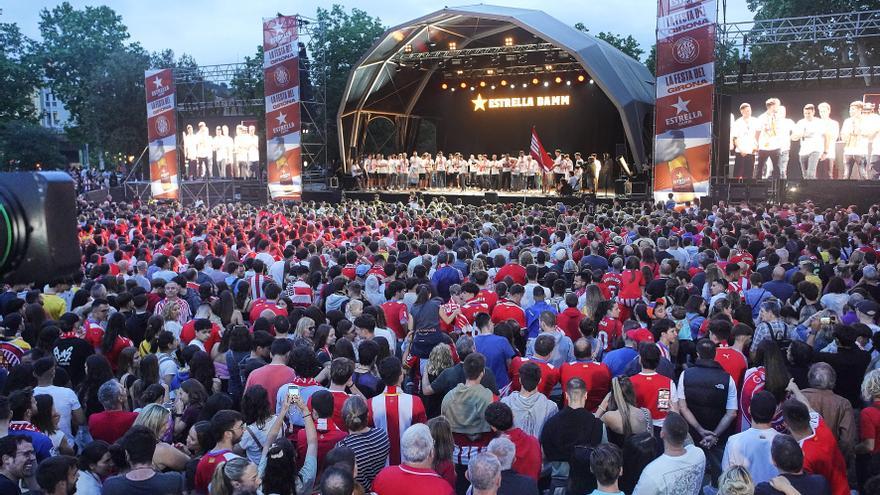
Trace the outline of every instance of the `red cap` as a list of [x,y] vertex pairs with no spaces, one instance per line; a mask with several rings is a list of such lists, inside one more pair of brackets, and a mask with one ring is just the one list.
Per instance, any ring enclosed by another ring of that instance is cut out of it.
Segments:
[[626,333],[626,337],[631,340],[637,343],[648,342],[654,342],[654,338],[652,334],[649,330],[643,328],[627,331]]

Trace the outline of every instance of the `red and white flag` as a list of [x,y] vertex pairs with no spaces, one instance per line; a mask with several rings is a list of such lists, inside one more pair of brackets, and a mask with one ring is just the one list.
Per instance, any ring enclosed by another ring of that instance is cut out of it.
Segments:
[[545,150],[537,134],[535,127],[533,125],[531,136],[530,155],[540,163],[544,172],[548,173],[552,171],[554,164],[553,160]]

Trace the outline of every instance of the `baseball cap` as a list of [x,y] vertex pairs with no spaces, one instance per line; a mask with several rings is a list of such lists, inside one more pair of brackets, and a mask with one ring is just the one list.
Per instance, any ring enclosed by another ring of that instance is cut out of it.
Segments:
[[555,258],[559,261],[566,259],[567,253],[565,249],[559,248],[555,253]]
[[862,300],[856,304],[856,310],[861,313],[870,316],[875,316],[880,308],[876,302],[868,300]]
[[358,277],[362,277],[366,275],[369,272],[370,266],[365,264],[361,264],[356,267],[356,274]]
[[648,342],[654,342],[654,338],[650,331],[643,328],[637,329],[626,332],[626,338],[633,341],[637,343]]

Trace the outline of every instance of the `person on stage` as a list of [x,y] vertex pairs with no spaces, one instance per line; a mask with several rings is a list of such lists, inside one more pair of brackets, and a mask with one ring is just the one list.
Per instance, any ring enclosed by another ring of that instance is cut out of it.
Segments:
[[259,152],[259,138],[256,134],[256,128],[253,124],[248,127],[248,155],[247,155],[249,167],[248,176],[259,178],[259,161],[260,157]]
[[[790,156],[790,151],[792,139],[792,131],[795,125],[793,120],[787,118],[787,111],[785,106],[780,105],[778,108],[779,140],[780,149],[779,178],[786,180]],[[771,176],[775,172],[769,169],[764,178]]]
[[383,154],[379,154],[378,159],[378,166],[381,183],[380,187],[384,190],[388,190],[390,183],[390,171],[389,162]]
[[563,180],[568,181],[574,170],[574,164],[569,154],[565,153],[563,156],[560,169],[563,175]]
[[477,174],[477,187],[482,190],[486,190],[489,174],[489,169],[488,156],[485,154],[478,155]]
[[529,166],[527,180],[528,184],[527,188],[530,190],[536,190],[543,187],[543,183],[539,184],[542,180],[543,172],[543,167],[536,158],[530,156]]
[[824,124],[820,119],[815,116],[815,106],[811,103],[804,106],[803,111],[804,118],[798,121],[794,128],[791,139],[800,141],[799,161],[803,179],[817,179],[817,168],[820,159],[825,159],[826,155],[824,149]]
[[508,153],[502,154],[501,182],[501,189],[507,191],[511,191],[511,179],[513,166],[515,161]]
[[734,167],[733,174],[735,178],[752,178],[754,173],[755,165],[755,152],[757,148],[758,120],[752,118],[752,111],[751,106],[747,103],[742,103],[740,106],[741,117],[734,122],[731,131],[731,142],[730,147],[735,156]]
[[235,149],[235,163],[233,167],[233,170],[235,178],[247,178],[247,162],[248,144],[249,138],[247,134],[246,127],[243,125],[236,125],[236,135],[234,139]]
[[447,165],[448,169],[448,182],[447,186],[451,188],[461,188],[460,179],[462,161],[461,153],[457,152],[452,156],[450,163]]
[[870,138],[870,149],[868,169],[874,179],[880,177],[880,115],[875,113],[875,109],[880,111],[880,106],[874,104],[869,102],[864,102],[864,109],[866,125],[869,130]]
[[225,171],[224,171],[226,163],[224,141],[222,131],[222,127],[218,125],[215,129],[215,135],[212,140],[212,148],[215,156],[214,165],[213,176],[224,178],[225,176]]
[[489,190],[499,190],[500,188],[501,173],[502,163],[498,158],[497,154],[493,154],[491,159],[489,163],[490,167],[489,168],[490,175]]
[[592,153],[589,160],[592,174],[592,192],[595,196],[598,192],[598,185],[600,176],[602,169],[602,164],[598,157],[597,153]]
[[422,166],[421,163],[421,159],[418,155],[414,150],[409,161],[408,176],[408,189],[417,189],[419,185],[420,171]]
[[351,175],[355,183],[356,190],[364,190],[363,176],[364,174],[363,169],[361,165],[362,161],[357,159],[351,159],[350,164]]
[[435,164],[436,182],[434,187],[446,189],[447,185],[448,161],[443,152],[444,151],[438,151],[435,160]]
[[560,149],[555,149],[555,155],[553,160],[552,177],[552,184],[547,184],[548,187],[545,189],[557,188],[560,183],[564,180],[564,174],[562,170],[562,164],[564,157],[562,154]]
[[512,166],[511,173],[511,190],[514,191],[522,190],[524,177],[528,163],[523,151],[521,149]]
[[758,118],[758,160],[756,169],[751,177],[746,176],[746,178],[763,178],[768,159],[770,162],[771,172],[774,177],[778,177],[780,165],[780,161],[781,141],[788,138],[782,136],[783,132],[781,120],[779,114],[780,101],[776,98],[771,98],[765,101],[766,112]]
[[205,122],[199,122],[196,145],[197,149],[197,158],[198,164],[196,174],[198,178],[205,178],[208,174],[211,168],[212,144],[212,140],[208,129]]
[[831,118],[831,109],[830,104],[823,102],[817,106],[820,118],[823,124],[824,143],[823,156],[826,158],[820,158],[817,170],[817,177],[831,179],[835,178],[837,142],[840,136],[840,126],[839,122]]
[[850,117],[845,120],[841,128],[840,135],[841,139],[844,143],[844,179],[870,179],[867,168],[869,137],[869,130],[865,124],[862,113],[864,104],[860,101],[855,101],[850,104],[849,111]]
[[183,137],[184,153],[186,168],[186,174],[190,180],[196,175],[197,165],[198,161],[197,154],[197,147],[198,137],[194,133],[193,125],[186,125],[186,131]]

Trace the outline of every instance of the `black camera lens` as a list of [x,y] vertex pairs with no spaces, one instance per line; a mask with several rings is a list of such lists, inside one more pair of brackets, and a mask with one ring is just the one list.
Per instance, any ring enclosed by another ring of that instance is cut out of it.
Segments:
[[27,250],[29,235],[29,230],[23,207],[13,192],[9,190],[8,184],[0,183],[0,276],[4,276],[16,270],[24,257]]

